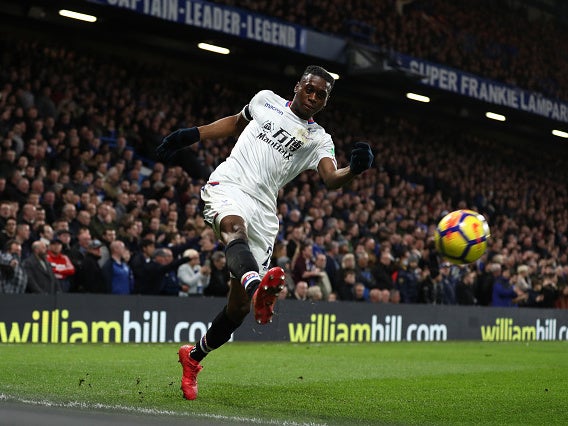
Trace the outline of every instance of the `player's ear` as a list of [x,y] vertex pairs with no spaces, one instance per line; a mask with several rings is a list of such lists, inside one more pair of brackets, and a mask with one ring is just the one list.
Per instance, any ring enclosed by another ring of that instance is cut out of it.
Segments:
[[294,87],[294,93],[297,93],[299,90],[299,81]]

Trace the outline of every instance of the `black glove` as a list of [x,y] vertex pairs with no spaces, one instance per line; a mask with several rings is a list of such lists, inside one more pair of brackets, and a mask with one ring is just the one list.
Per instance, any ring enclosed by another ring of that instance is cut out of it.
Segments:
[[178,150],[183,149],[199,141],[200,139],[200,134],[197,127],[190,128],[185,128],[176,130],[165,137],[160,145],[155,150],[158,159],[167,161],[172,158],[172,157]]
[[356,142],[353,149],[351,153],[350,165],[350,169],[353,174],[358,175],[371,167],[374,157],[371,149],[368,143],[364,142]]

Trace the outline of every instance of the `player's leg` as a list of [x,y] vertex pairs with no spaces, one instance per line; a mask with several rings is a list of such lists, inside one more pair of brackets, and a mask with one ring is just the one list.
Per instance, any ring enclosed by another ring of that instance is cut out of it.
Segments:
[[274,212],[267,210],[263,206],[257,205],[255,216],[254,226],[250,226],[247,231],[250,246],[253,254],[259,265],[259,273],[263,280],[252,295],[254,316],[257,323],[264,324],[271,322],[274,312],[277,296],[285,285],[285,274],[283,269],[279,267],[270,268],[270,264],[272,257],[273,245],[279,229],[279,221]]
[[226,247],[225,253],[229,270],[232,277],[231,282],[227,304],[215,318],[206,333],[191,350],[190,355],[195,361],[201,361],[209,352],[220,347],[230,339],[232,333],[240,326],[250,310],[250,296],[246,293],[246,288],[256,288],[260,282],[257,263],[249,248],[246,235],[246,226],[243,218],[237,215],[227,215],[220,220],[218,228],[220,230],[219,237]]
[[[244,214],[242,206],[247,206],[245,196],[235,188],[229,188],[216,183],[206,185],[201,192],[201,197],[204,204],[203,212],[206,222],[210,224],[218,237],[226,246],[226,256],[229,269],[234,277],[241,277],[247,271],[252,271],[252,279],[256,273],[257,281],[261,281],[258,275],[258,266],[248,247],[245,221],[241,218]],[[182,386],[183,394],[186,399],[195,399],[197,395],[197,375],[201,369],[200,363],[205,356],[213,350],[218,348],[228,341],[233,333],[240,325],[250,310],[250,299],[239,279],[231,279],[228,302],[213,320],[205,335],[193,346],[182,346],[179,351],[179,359],[183,367]]]
[[264,232],[262,226],[256,227],[257,231],[253,233],[255,244],[251,250],[247,233],[247,226],[242,216],[257,218],[256,205],[244,194],[233,188],[227,192],[224,188],[212,187],[202,193],[202,198],[205,203],[204,215],[215,231],[218,237],[226,246],[225,252],[229,269],[233,277],[230,288],[227,304],[215,318],[204,336],[193,346],[183,346],[178,353],[183,367],[182,388],[185,398],[194,400],[197,396],[197,375],[202,368],[199,362],[211,351],[220,347],[230,339],[231,335],[240,325],[250,311],[251,298],[255,299],[255,316],[258,321],[257,310],[264,323],[269,322],[273,313],[273,308],[280,285],[284,278],[284,272],[279,268],[268,271],[261,283],[257,259],[263,259],[265,249],[270,256],[273,242],[278,228],[277,218],[275,231],[273,223],[269,233],[259,238]]

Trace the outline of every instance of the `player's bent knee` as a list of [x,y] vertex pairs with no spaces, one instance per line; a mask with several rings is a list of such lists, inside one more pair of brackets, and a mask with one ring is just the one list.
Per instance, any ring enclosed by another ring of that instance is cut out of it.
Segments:
[[253,271],[258,271],[258,265],[250,250],[249,246],[246,240],[242,239],[238,239],[230,242],[227,246],[225,250],[229,271],[240,281],[244,274]]

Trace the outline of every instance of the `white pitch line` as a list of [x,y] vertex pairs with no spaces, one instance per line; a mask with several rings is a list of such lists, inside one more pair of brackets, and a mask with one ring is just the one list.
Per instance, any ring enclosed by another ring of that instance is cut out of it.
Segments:
[[299,423],[294,421],[266,420],[255,418],[251,418],[236,416],[228,416],[216,414],[196,413],[181,413],[169,410],[162,410],[134,407],[119,405],[109,405],[97,403],[90,404],[76,401],[62,403],[45,400],[35,400],[16,397],[0,393],[0,401],[11,402],[15,402],[46,407],[63,408],[95,409],[108,410],[115,410],[137,414],[148,414],[158,416],[180,416],[210,418],[220,420],[242,422],[256,424],[265,424],[281,426],[328,426],[324,424],[309,422]]

